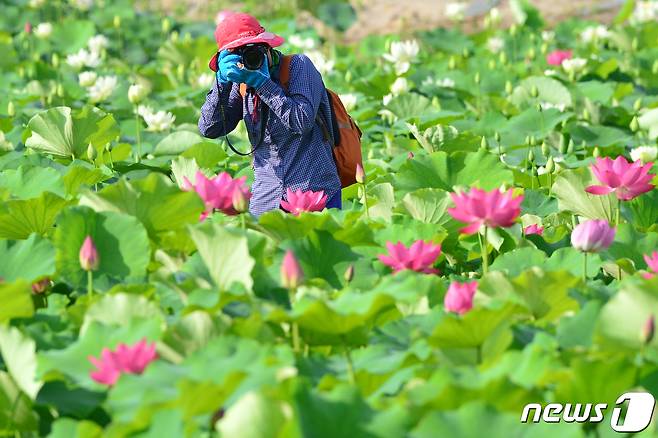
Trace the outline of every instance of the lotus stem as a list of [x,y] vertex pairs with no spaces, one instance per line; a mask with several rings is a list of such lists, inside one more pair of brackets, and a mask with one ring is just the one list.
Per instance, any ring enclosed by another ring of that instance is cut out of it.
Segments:
[[620,220],[621,201],[619,198],[617,201],[616,215],[615,222],[615,226],[619,226]]
[[291,327],[292,337],[293,349],[294,353],[299,353],[300,351],[300,343],[299,328],[297,323],[293,322]]
[[584,252],[583,263],[583,280],[586,285],[587,282],[587,252]]
[[363,201],[365,209],[366,216],[369,220],[369,210],[366,191],[366,186],[365,182],[361,184],[361,185],[363,193]]
[[90,298],[93,294],[93,272],[90,270],[88,270],[87,273],[87,294]]
[[483,275],[488,272],[488,254],[486,249],[487,247],[487,233],[488,227],[485,225],[482,237],[478,232],[478,239],[480,244],[482,259],[482,267]]
[[346,361],[348,374],[349,379],[351,384],[356,384],[356,377],[353,363],[351,355],[351,351],[348,345],[344,336],[340,336],[343,340],[344,344],[343,352]]
[[136,161],[138,164],[141,160],[142,153],[141,150],[141,134],[139,114],[137,113],[137,109],[135,106],[135,115],[136,129],[137,151]]

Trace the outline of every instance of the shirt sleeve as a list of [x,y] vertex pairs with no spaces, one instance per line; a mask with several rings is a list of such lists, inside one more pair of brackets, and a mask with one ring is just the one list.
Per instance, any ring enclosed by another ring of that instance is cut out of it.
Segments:
[[228,134],[236,127],[238,123],[243,117],[243,99],[239,91],[239,84],[232,83],[228,84],[221,84],[215,79],[213,87],[207,94],[206,99],[201,109],[201,114],[198,123],[199,131],[204,137],[211,138],[216,138]]
[[285,93],[281,86],[270,79],[266,80],[256,91],[262,100],[286,127],[295,134],[303,135],[312,130],[314,126],[317,112],[325,89],[320,74],[307,56],[301,54],[293,57],[290,64],[290,81],[288,87],[288,94]]

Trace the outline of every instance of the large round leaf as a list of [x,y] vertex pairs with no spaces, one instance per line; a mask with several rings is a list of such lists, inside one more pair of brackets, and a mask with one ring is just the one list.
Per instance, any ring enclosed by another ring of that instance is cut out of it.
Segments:
[[74,158],[86,157],[87,148],[90,143],[99,151],[109,142],[117,137],[119,133],[118,127],[113,117],[94,107],[85,107],[79,111],[74,111],[68,107],[55,107],[35,115],[28,123],[28,128],[31,132],[31,136],[26,141],[26,146],[33,149],[61,157]]
[[119,213],[109,212],[97,213],[86,207],[74,207],[64,211],[58,220],[58,224],[54,239],[57,250],[56,263],[58,274],[74,285],[81,286],[85,284],[87,273],[80,268],[79,255],[80,249],[87,235],[91,236],[97,248],[100,259],[98,270],[94,272],[94,277],[102,280],[104,284],[115,281],[127,282],[143,280],[150,260],[150,245],[146,231],[140,222],[134,217]]
[[49,241],[33,233],[26,241],[19,241],[10,246],[9,242],[0,240],[0,260],[2,260],[2,264],[0,264],[0,278],[10,282],[20,279],[31,281],[54,274],[55,270],[55,250]]

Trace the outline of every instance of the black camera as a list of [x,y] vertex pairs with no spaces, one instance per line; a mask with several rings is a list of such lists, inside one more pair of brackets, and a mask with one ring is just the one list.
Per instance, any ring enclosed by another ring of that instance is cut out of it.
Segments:
[[267,46],[259,44],[249,44],[235,49],[234,48],[234,52],[242,57],[242,63],[246,69],[251,70],[258,70],[262,67],[267,49]]

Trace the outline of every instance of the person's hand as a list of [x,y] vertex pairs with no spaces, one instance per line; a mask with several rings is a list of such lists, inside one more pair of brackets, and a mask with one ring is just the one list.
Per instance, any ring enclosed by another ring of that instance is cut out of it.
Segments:
[[268,62],[266,58],[259,70],[249,70],[243,67],[245,66],[239,67],[237,64],[229,67],[226,75],[229,81],[234,82],[245,83],[248,87],[258,88],[270,78]]
[[220,83],[225,84],[232,81],[226,76],[231,66],[237,67],[237,63],[241,61],[241,56],[238,55],[227,50],[223,50],[219,55],[218,60],[218,70],[216,73],[217,79]]

